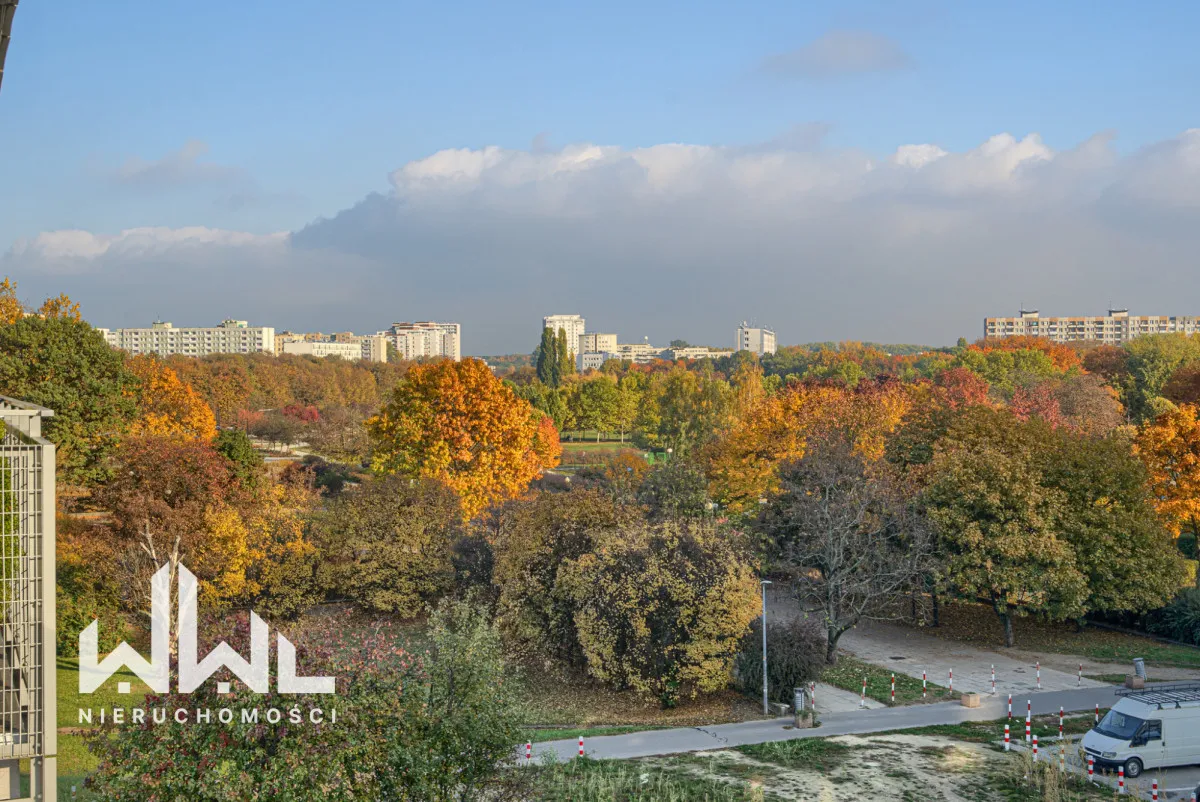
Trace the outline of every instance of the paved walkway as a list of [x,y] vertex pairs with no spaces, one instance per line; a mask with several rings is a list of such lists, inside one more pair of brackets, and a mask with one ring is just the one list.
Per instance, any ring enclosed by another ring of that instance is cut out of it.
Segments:
[[[690,728],[681,728],[585,738],[584,749],[587,756],[600,759],[621,759],[700,751],[767,742],[848,734],[859,734],[972,721],[996,720],[1005,717],[1005,700],[990,698],[984,700],[979,708],[966,708],[955,702],[830,713],[821,717],[821,726],[814,729],[793,729],[789,718]],[[1057,713],[1060,706],[1069,711],[1088,711],[1097,706],[1110,707],[1116,698],[1114,686],[1103,686],[1099,688],[1035,694],[1028,697],[1035,715]],[[552,753],[559,760],[568,760],[578,755],[578,740],[557,740],[534,745],[534,757]],[[1022,700],[1019,711],[1014,708],[1014,721],[1023,720],[1025,704]]]
[[1043,665],[1040,671],[1040,689],[1038,678],[1037,658],[1031,661],[953,641],[942,639],[903,627],[877,622],[866,622],[843,636],[840,643],[841,648],[867,662],[920,679],[923,671],[927,672],[929,681],[945,687],[949,684],[949,675],[952,670],[954,690],[990,695],[992,691],[991,672],[995,669],[997,695],[1002,696],[1012,693],[1014,697],[1040,692],[1105,687],[1104,683],[1085,678],[1080,680],[1077,672],[1069,673]]

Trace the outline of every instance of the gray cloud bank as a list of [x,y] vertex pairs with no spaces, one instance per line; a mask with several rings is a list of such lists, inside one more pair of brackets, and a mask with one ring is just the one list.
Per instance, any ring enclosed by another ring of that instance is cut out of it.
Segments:
[[294,232],[262,235],[202,228],[132,229],[111,235],[57,230],[17,242],[0,260],[0,274],[13,275],[28,298],[65,291],[82,301],[86,315],[98,326],[144,325],[157,315],[190,326],[234,316],[285,329],[374,331],[395,320],[448,319],[464,323],[464,348],[471,353],[530,351],[543,313],[584,313],[590,330],[619,332],[623,340],[681,338],[716,345],[731,345],[735,323],[747,317],[775,327],[783,343],[848,338],[941,344],[978,336],[985,314],[1012,314],[1021,301],[1053,314],[1098,313],[1111,301],[1148,314],[1200,314],[1200,280],[1194,263],[1200,240],[1200,129],[1121,157],[1104,134],[1056,152],[1035,136],[999,135],[964,153],[925,144],[902,146],[885,159],[850,150],[788,146],[787,138],[751,149],[671,144],[635,149],[579,144],[552,151],[444,150],[392,172],[390,190]]

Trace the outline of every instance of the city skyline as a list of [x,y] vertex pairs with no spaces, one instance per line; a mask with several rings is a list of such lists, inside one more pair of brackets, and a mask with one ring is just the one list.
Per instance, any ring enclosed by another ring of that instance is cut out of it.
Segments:
[[[600,22],[578,9],[526,4],[501,12],[475,1],[452,19],[446,9],[364,2],[329,16],[304,0],[287,16],[222,0],[200,9],[132,0],[23,5],[6,63],[0,149],[24,155],[7,165],[0,207],[0,274],[15,278],[25,299],[67,292],[106,327],[141,326],[148,310],[165,319],[194,320],[225,316],[336,331],[391,318],[401,305],[433,319],[472,320],[464,351],[526,352],[529,334],[520,321],[581,302],[627,336],[723,343],[728,320],[754,315],[796,342],[854,339],[946,345],[979,331],[979,319],[1036,297],[1043,308],[1104,308],[1108,302],[1183,316],[1159,301],[1200,291],[1190,260],[1200,245],[1200,134],[1188,97],[1200,57],[1187,35],[1200,23],[1200,7],[1012,3],[1003,11],[912,2],[902,9],[871,2],[793,4],[762,0],[749,15],[715,3],[679,12],[620,3]],[[325,41],[322,67],[301,87],[294,77],[311,69],[300,42]]]

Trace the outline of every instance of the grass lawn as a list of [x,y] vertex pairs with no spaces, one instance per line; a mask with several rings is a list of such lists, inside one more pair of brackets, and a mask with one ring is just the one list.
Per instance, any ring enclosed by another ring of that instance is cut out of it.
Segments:
[[843,764],[853,751],[850,747],[841,743],[821,738],[809,738],[796,740],[772,742],[735,747],[737,751],[763,762],[771,763],[785,767],[814,768],[823,773],[827,772]]
[[[662,709],[658,702],[631,691],[614,690],[569,669],[554,667],[547,669],[537,665],[527,665],[517,673],[518,694],[525,712],[525,719],[531,725],[560,725],[587,730],[603,727],[628,727],[632,730],[734,722],[761,718],[761,710],[755,701],[731,690],[680,700],[675,708]],[[559,729],[542,740],[567,737]]]
[[[1191,668],[1200,668],[1200,648],[1168,644],[1144,637],[1090,627],[1078,633],[1073,623],[1044,621],[1032,616],[1014,620],[1015,646],[1023,651],[1076,655],[1099,661],[1128,663],[1135,657],[1142,657],[1151,665]],[[924,628],[928,633],[939,637],[992,647],[1003,647],[1003,630],[998,618],[987,605],[955,602],[943,605],[940,614],[941,626],[935,629]]]
[[761,802],[763,795],[751,789],[748,783],[740,782],[736,784],[727,781],[702,777],[680,768],[641,761],[596,761],[585,758],[560,764],[535,768],[530,771],[532,798],[540,800],[570,800],[574,802],[631,802],[637,800],[651,802]]
[[[1002,741],[1005,723],[1010,725],[1010,738],[1015,742],[1024,739],[1024,717],[1014,710],[1014,717],[1011,722],[1006,719],[991,721],[976,721],[947,725],[941,725],[895,731],[895,734],[926,735],[943,736],[969,742],[982,743]],[[1051,745],[1058,736],[1058,715],[1033,716],[1031,731],[1041,741]],[[1068,714],[1064,720],[1064,734],[1069,735],[1081,735],[1089,731],[1094,723],[1094,713]],[[1102,716],[1107,709],[1101,709]]]
[[[847,691],[861,693],[864,676],[867,681],[866,695],[870,698],[891,705],[891,684],[893,673],[881,667],[870,664],[848,655],[840,654],[837,665],[828,667],[822,672],[821,681]],[[903,674],[895,674],[895,701],[897,705],[943,701],[959,698],[960,694],[933,683],[927,684],[927,694],[923,700],[921,681]]]

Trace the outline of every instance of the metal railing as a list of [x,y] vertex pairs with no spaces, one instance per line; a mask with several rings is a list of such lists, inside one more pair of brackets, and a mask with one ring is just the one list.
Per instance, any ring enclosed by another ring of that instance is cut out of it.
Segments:
[[[55,510],[54,445],[41,435],[42,422],[53,415],[52,411],[0,395],[0,545],[0,767],[12,776],[19,758],[30,759],[30,790],[28,800],[55,800],[55,756],[57,752],[55,650]],[[12,784],[0,781],[0,799],[13,798]]]

